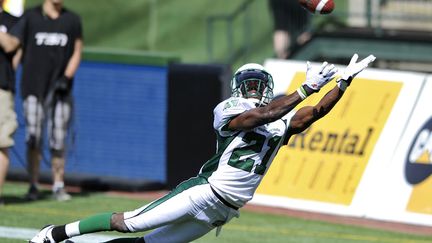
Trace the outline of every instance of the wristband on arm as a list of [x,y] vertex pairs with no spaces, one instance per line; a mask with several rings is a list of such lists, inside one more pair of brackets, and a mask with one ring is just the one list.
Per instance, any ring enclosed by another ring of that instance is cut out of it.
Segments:
[[337,85],[341,91],[345,92],[345,91],[350,84],[352,79],[351,77],[351,80],[345,80],[340,78],[340,79],[337,80]]
[[303,100],[305,99],[313,93],[318,92],[318,90],[314,90],[310,88],[305,84],[301,85],[297,90],[297,92],[302,99]]

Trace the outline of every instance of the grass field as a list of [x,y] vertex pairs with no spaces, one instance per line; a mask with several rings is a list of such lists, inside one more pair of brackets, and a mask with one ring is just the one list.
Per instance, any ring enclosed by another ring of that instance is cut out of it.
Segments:
[[[310,221],[283,216],[278,216],[241,210],[241,217],[233,220],[223,228],[220,236],[216,238],[214,230],[203,238],[195,241],[203,243],[230,242],[242,243],[251,242],[257,242],[279,243],[283,242],[302,243],[352,243],[367,242],[390,243],[421,243],[432,242],[432,237],[420,236],[396,233],[351,226],[333,224],[315,221]],[[77,220],[92,214],[103,212],[122,211],[138,207],[145,203],[141,200],[128,198],[121,196],[111,196],[104,193],[76,193],[72,201],[59,203],[50,199],[50,191],[44,191],[45,199],[31,203],[25,202],[22,198],[27,189],[25,184],[19,183],[6,183],[4,194],[7,205],[0,207],[0,226],[37,229],[47,224],[61,224]],[[0,237],[0,243],[22,243],[23,239],[9,239]],[[143,234],[125,234],[103,232],[107,235],[116,235],[126,237]]]
[[[229,12],[244,1],[240,0],[191,0],[185,1],[163,0],[76,0],[65,1],[65,5],[79,13],[83,21],[85,46],[167,52],[176,54],[185,62],[204,63],[208,62],[206,50],[206,20],[208,16]],[[386,243],[421,243],[432,242],[432,237],[420,236],[369,229],[359,227],[304,220],[285,216],[278,216],[241,210],[241,217],[233,220],[223,228],[221,235],[216,239],[214,231],[195,242],[232,242],[241,243],[245,242],[294,243],[356,243],[363,242]],[[45,191],[45,200],[29,203],[22,200],[27,188],[25,184],[15,183],[6,183],[3,195],[7,201],[7,206],[0,206],[0,226],[38,229],[47,224],[64,224],[96,213],[131,210],[145,203],[141,200],[109,195],[102,193],[76,193],[72,201],[61,203],[51,200],[49,191]],[[272,47],[272,27],[266,0],[257,0],[254,7],[253,52],[245,61],[261,62],[266,58],[273,56]],[[220,58],[226,56],[225,29],[221,24],[216,30],[217,41],[220,45],[216,50],[216,56]],[[0,237],[0,243],[22,243],[24,239],[13,239],[12,234],[10,238]],[[42,0],[29,0],[25,2],[30,6],[42,2]],[[126,235],[115,233],[103,233],[121,237]],[[157,16],[152,15],[151,8],[156,9]],[[142,235],[141,233],[126,236]],[[340,0],[341,5],[346,1]],[[242,24],[239,20],[238,27]]]

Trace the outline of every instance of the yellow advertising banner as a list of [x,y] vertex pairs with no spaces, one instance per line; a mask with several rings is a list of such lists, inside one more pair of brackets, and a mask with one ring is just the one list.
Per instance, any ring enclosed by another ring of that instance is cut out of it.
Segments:
[[[316,122],[308,129],[302,133],[290,138],[288,145],[281,148],[257,192],[261,194],[319,201],[346,205],[350,204],[377,141],[404,83],[370,79],[356,78],[339,102],[327,116]],[[314,94],[301,103],[296,109],[309,105],[315,105],[335,85],[329,84],[318,93]],[[305,79],[305,72],[296,72],[286,93],[294,92]]]

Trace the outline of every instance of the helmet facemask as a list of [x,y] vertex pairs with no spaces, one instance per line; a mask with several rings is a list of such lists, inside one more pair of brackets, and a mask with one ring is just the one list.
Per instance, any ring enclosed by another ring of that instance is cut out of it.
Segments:
[[242,97],[247,99],[251,99],[259,106],[263,106],[268,104],[272,100],[273,96],[273,83],[272,76],[264,70],[262,66],[257,64],[247,64],[236,72],[233,78],[231,83],[232,89],[232,97]]

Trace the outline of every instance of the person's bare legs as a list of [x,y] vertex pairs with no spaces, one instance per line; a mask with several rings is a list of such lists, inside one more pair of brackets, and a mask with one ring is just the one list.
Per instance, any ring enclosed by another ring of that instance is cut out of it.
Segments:
[[0,205],[4,203],[2,199],[1,200],[2,191],[6,176],[9,165],[9,160],[8,149],[6,148],[0,148]]
[[302,45],[303,45],[311,39],[312,35],[310,32],[306,31],[302,33],[297,37],[297,44],[301,46]]
[[290,35],[287,31],[281,30],[276,30],[274,33],[273,37],[273,41],[274,51],[276,55],[277,58],[282,59],[286,59],[289,55],[289,48],[291,44]]
[[52,171],[54,185],[56,183],[63,183],[64,181],[64,171],[65,159],[62,157],[53,155],[52,158]]
[[29,179],[30,187],[26,197],[29,200],[36,200],[39,198],[38,185],[40,169],[40,164],[41,154],[39,149],[27,147],[27,163],[28,161],[27,167],[28,165]]
[[64,156],[56,155],[53,152],[51,163],[52,167],[53,185],[53,192],[55,199],[59,201],[63,201],[70,200],[71,196],[65,191],[64,186],[64,182],[65,160]]

